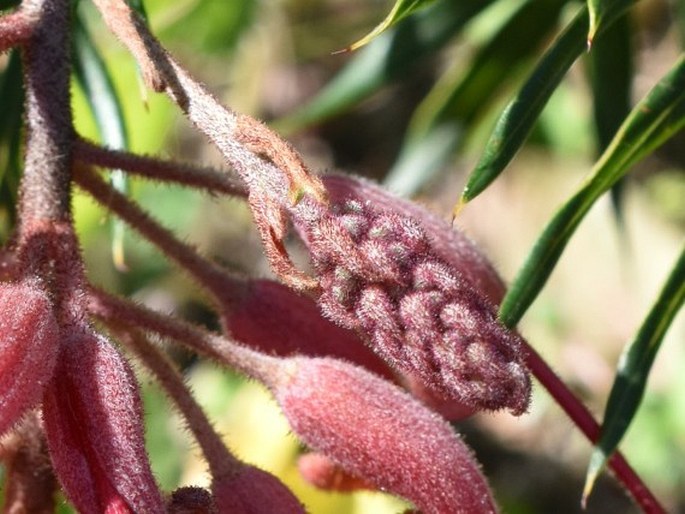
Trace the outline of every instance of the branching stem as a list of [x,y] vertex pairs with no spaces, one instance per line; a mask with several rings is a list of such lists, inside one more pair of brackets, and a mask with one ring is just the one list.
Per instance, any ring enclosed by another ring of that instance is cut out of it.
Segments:
[[24,174],[20,188],[20,204],[19,209],[20,231],[34,220],[46,219],[54,221],[68,221],[70,217],[70,154],[74,135],[70,105],[70,79],[69,22],[70,0],[26,0],[22,8],[28,17],[36,20],[31,36],[25,44],[23,56],[25,73],[27,138]]
[[247,196],[247,190],[239,181],[231,176],[229,172],[208,167],[201,167],[134,154],[125,151],[106,148],[82,139],[78,139],[75,144],[74,151],[74,158],[88,164],[106,168],[123,170],[152,180],[170,182],[210,192],[243,197]]

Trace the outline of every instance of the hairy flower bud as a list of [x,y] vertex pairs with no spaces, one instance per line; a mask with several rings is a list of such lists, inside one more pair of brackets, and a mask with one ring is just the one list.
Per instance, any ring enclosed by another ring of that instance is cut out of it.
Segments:
[[380,489],[394,493],[411,501],[426,514],[463,513],[488,513],[496,510],[489,488],[469,450],[446,421],[394,385],[360,368],[341,361],[329,359],[297,357],[282,363],[276,372],[264,377],[294,431],[311,447],[327,455],[350,473],[370,482]]
[[[401,204],[396,211],[389,200],[374,203],[358,195],[351,195],[327,206],[305,199],[293,212],[293,218],[308,248],[321,285],[320,307],[328,318],[344,327],[357,330],[380,356],[393,367],[421,379],[429,389],[469,406],[482,409],[508,408],[514,414],[524,413],[529,401],[531,384],[521,350],[521,337],[515,332],[507,329],[498,322],[494,302],[478,289],[478,283],[487,284],[491,296],[498,296],[496,275],[475,250],[461,251],[465,261],[458,266],[442,257],[446,248],[435,243],[441,237],[436,224],[432,222],[430,234],[422,226],[423,217],[418,217]],[[442,231],[447,239],[453,230],[444,223]]]
[[8,282],[0,283],[0,368],[0,436],[12,427],[28,410],[39,402],[46,384],[52,376],[57,354],[58,329],[50,301],[45,292],[36,282],[28,279],[18,282]]
[[46,389],[43,404],[43,415],[48,445],[55,470],[66,494],[79,512],[128,513],[155,513],[164,511],[162,499],[152,475],[144,445],[142,413],[140,400],[132,372],[123,358],[105,338],[84,327],[74,326],[62,342],[54,379]]

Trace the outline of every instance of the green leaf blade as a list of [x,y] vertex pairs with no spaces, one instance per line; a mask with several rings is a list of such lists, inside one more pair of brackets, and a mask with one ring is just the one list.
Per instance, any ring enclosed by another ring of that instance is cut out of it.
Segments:
[[[479,50],[465,73],[438,84],[415,113],[408,132],[403,150],[385,181],[386,186],[401,195],[411,195],[440,171],[460,146],[467,131],[497,98],[499,93],[507,86],[507,81],[503,81],[499,69],[509,69],[513,75],[517,69],[525,65],[554,27],[565,0],[524,1],[487,43]],[[455,132],[450,138],[453,146],[440,149],[442,154],[423,157],[414,153],[432,145],[428,142],[419,141],[435,139],[447,140],[446,133],[449,129]]]
[[321,122],[349,109],[373,94],[384,86],[411,73],[418,63],[441,48],[474,16],[490,4],[494,0],[463,0],[458,3],[438,2],[397,25],[380,36],[354,56],[331,82],[310,101],[292,114],[275,122],[274,127],[281,133],[290,134],[310,125]]
[[659,296],[633,340],[625,348],[619,363],[616,377],[609,396],[599,437],[588,468],[583,496],[586,498],[590,494],[595,480],[627,431],[641,403],[654,360],[668,329],[685,302],[685,245]]
[[365,36],[348,47],[346,51],[354,51],[366,45],[391,27],[395,25],[414,12],[425,7],[436,0],[397,0],[391,10],[384,20]]
[[500,174],[510,162],[529,134],[548,100],[570,67],[582,52],[585,46],[584,39],[588,27],[587,10],[583,8],[549,48],[518,93],[501,114],[496,124],[495,128],[486,145],[483,155],[472,172],[462,193],[461,202],[466,203],[474,198],[487,188]]
[[577,226],[598,198],[611,187],[640,159],[652,151],[685,126],[685,54],[677,62],[670,72],[663,77],[631,112],[581,188],[560,208],[537,241],[501,304],[499,315],[502,322],[509,327],[515,326],[542,289]]

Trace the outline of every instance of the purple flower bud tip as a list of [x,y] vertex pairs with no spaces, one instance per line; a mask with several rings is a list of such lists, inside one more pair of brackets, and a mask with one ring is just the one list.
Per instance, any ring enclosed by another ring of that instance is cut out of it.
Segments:
[[392,384],[360,368],[341,361],[300,357],[292,359],[282,367],[270,386],[293,430],[312,448],[325,454],[351,474],[371,483],[380,489],[389,491],[406,498],[427,514],[462,513],[488,513],[496,510],[489,488],[469,450],[444,419]]
[[0,436],[12,427],[23,415],[29,409],[40,401],[44,389],[52,376],[56,360],[58,344],[58,328],[47,293],[35,282],[27,279],[20,282],[10,282],[0,283],[0,359]]

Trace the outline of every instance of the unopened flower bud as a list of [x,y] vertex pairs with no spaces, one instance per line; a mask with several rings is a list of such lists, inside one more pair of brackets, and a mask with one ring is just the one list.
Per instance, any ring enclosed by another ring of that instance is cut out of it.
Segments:
[[208,490],[198,487],[183,487],[174,491],[169,500],[166,512],[168,514],[219,514],[211,494]]
[[128,513],[155,513],[164,511],[162,499],[152,474],[144,445],[142,410],[139,396],[131,369],[107,339],[85,327],[73,326],[72,332],[64,335],[53,380],[46,389],[43,404],[43,416],[48,445],[55,470],[66,494],[79,512]]
[[488,513],[496,510],[489,488],[469,450],[446,421],[396,386],[360,368],[341,361],[329,359],[299,357],[290,359],[279,366],[274,374],[262,377],[274,394],[295,433],[312,448],[325,454],[350,473],[370,482],[380,489],[394,493],[411,501],[426,514]]
[[0,373],[0,435],[5,433],[32,407],[40,401],[44,389],[52,376],[55,364],[58,346],[58,329],[50,301],[45,291],[34,281],[28,279],[18,282],[0,282]]
[[[445,223],[441,225],[417,208],[411,208],[372,188],[367,195],[365,184],[357,183],[346,188],[347,197],[331,188],[331,205],[322,205],[307,199],[292,211],[293,219],[305,242],[318,275],[321,291],[319,302],[323,313],[334,322],[358,331],[379,356],[396,369],[421,379],[428,388],[445,397],[470,407],[495,410],[506,408],[516,415],[525,412],[529,403],[531,383],[521,349],[522,340],[517,333],[504,327],[497,320],[495,302],[501,298],[501,282],[485,260],[465,238],[457,245],[443,243],[454,239],[455,231]],[[444,258],[451,248],[457,257]],[[425,218],[430,232],[422,226]]]
[[315,301],[306,295],[298,293],[280,283],[269,280],[255,280],[240,282],[236,279],[232,289],[232,300],[223,313],[222,322],[232,337],[244,344],[266,353],[284,356],[299,354],[314,356],[329,356],[346,360],[362,366],[382,376],[392,379],[393,374],[386,364],[364,344],[355,332],[341,327],[323,317]]

